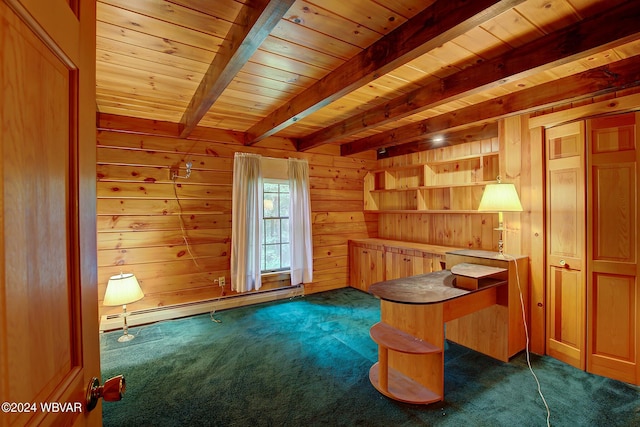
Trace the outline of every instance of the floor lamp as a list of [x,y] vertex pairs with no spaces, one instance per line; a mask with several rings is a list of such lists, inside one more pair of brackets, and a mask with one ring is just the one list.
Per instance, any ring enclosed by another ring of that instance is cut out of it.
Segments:
[[134,335],[128,334],[127,318],[128,314],[126,310],[126,304],[140,300],[144,296],[137,279],[134,274],[130,273],[122,274],[110,277],[103,302],[104,306],[115,306],[122,305],[123,309],[122,317],[124,318],[123,335],[119,337],[118,342],[125,342],[133,339]]
[[483,195],[477,211],[498,212],[499,223],[499,227],[494,230],[499,230],[498,253],[497,258],[504,259],[503,244],[503,212],[516,212],[523,211],[523,209],[514,184],[510,183],[502,183],[499,176],[496,184],[486,184]]

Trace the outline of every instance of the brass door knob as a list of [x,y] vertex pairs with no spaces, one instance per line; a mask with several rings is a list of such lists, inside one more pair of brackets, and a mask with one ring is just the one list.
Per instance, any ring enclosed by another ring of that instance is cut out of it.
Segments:
[[566,266],[566,262],[563,258],[562,260],[560,260],[559,264],[562,266]]
[[86,400],[87,410],[90,411],[96,407],[99,398],[104,398],[105,401],[120,401],[124,395],[126,388],[126,383],[123,375],[119,375],[109,379],[101,387],[98,377],[93,377],[90,381],[87,390]]

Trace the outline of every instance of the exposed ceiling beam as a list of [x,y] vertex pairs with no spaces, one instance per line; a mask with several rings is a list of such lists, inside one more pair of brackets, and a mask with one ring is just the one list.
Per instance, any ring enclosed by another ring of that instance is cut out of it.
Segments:
[[345,156],[368,150],[393,146],[412,141],[433,137],[448,129],[454,130],[458,128],[501,118],[515,114],[521,114],[594,96],[640,85],[640,57],[633,57],[593,69],[489,100],[484,102],[433,117],[341,145],[341,155]]
[[252,144],[272,135],[325,106],[337,99],[412,60],[438,47],[507,10],[523,2],[523,0],[437,0],[436,2],[349,60],[257,123],[248,130],[249,137],[247,144]]
[[243,6],[230,30],[200,83],[180,121],[180,137],[186,138],[197,125],[221,94],[248,60],[254,53],[293,4],[295,0],[256,0],[249,1]]
[[456,145],[469,142],[498,137],[498,122],[493,122],[466,129],[447,133],[443,142],[423,141],[416,143],[409,143],[387,148],[384,152],[378,154],[378,159],[385,158],[394,157],[442,147]]
[[582,21],[521,46],[493,59],[468,68],[359,114],[325,128],[300,140],[298,150],[303,151],[370,129],[484,90],[501,85],[509,81],[525,78],[541,71],[561,65],[599,51],[626,43],[640,36],[640,1],[631,0],[592,18]]

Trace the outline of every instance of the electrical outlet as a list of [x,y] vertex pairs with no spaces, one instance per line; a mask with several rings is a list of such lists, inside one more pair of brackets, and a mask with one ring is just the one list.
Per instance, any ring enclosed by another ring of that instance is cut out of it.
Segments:
[[225,285],[225,276],[220,276],[218,280],[218,283],[220,287],[224,287]]

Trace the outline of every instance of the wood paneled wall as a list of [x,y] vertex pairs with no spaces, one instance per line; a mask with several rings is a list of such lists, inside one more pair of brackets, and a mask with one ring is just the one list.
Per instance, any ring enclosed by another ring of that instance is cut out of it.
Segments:
[[[128,122],[125,118],[114,121],[102,121],[97,137],[97,222],[99,303],[101,315],[120,312],[121,307],[103,307],[102,302],[109,277],[120,272],[133,272],[138,278],[146,296],[140,301],[127,306],[130,311],[194,302],[231,295],[230,284],[231,207],[233,156],[236,151],[252,152],[275,158],[299,157],[309,160],[314,254],[314,282],[305,286],[305,294],[348,286],[348,239],[378,237],[377,214],[363,212],[363,179],[366,171],[375,168],[375,154],[371,152],[355,157],[340,157],[338,145],[325,146],[306,153],[294,152],[289,141],[281,139],[266,140],[258,146],[246,147],[234,142],[218,142],[206,136],[189,140],[135,133],[141,122]],[[177,178],[175,184],[170,178],[170,167],[179,167],[180,175],[185,175],[185,162],[193,161],[193,170],[190,179]],[[214,281],[220,276],[225,276],[227,284],[224,290]],[[153,123],[146,123],[145,130],[156,128]]]

